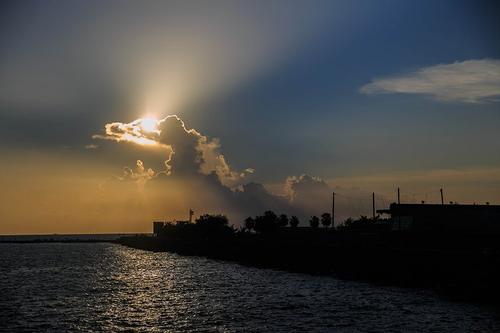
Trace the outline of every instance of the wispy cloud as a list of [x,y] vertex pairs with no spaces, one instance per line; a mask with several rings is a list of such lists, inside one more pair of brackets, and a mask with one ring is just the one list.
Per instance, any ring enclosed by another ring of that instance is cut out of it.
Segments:
[[500,60],[496,59],[483,59],[481,60],[470,60],[448,64],[441,64],[422,68],[412,73],[382,78],[375,79],[370,83],[361,87],[360,92],[367,94],[398,93],[423,94],[428,95],[437,100],[444,101],[453,101],[470,103],[498,101],[500,96]]

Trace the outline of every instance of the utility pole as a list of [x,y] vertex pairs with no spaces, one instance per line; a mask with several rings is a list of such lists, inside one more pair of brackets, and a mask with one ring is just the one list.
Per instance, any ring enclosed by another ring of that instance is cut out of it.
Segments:
[[373,220],[375,220],[375,194],[373,191],[372,196],[372,212]]
[[441,187],[440,192],[442,205],[444,205],[444,201],[443,190]]
[[332,225],[332,229],[335,230],[335,221],[334,217],[335,209],[335,192],[332,192],[332,208],[331,217]]
[[397,191],[397,203],[400,204],[400,189],[398,186]]

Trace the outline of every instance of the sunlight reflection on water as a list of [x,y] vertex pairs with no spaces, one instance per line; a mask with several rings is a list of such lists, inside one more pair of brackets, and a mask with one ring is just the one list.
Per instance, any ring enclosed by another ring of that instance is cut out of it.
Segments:
[[165,331],[274,331],[320,331],[352,332],[369,330],[373,332],[402,331],[461,331],[500,332],[500,319],[492,307],[448,302],[427,291],[374,286],[369,284],[301,274],[259,269],[194,257],[184,257],[168,253],[152,253],[110,244],[0,244],[0,315],[1,331],[140,331],[156,332]]

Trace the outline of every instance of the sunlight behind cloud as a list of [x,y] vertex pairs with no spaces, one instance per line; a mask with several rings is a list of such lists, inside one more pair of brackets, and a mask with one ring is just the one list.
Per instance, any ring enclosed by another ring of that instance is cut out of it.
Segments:
[[165,170],[158,170],[161,174],[171,175],[173,168],[177,174],[201,174],[208,175],[215,174],[223,185],[232,189],[236,189],[254,172],[254,168],[247,168],[241,171],[234,170],[220,151],[221,144],[217,138],[208,138],[194,129],[188,129],[182,119],[175,115],[170,115],[160,120],[150,117],[140,118],[129,123],[113,122],[105,125],[105,133],[94,135],[93,138],[121,142],[128,142],[144,146],[154,146],[166,149],[166,158],[164,162]]
[[93,139],[97,139],[110,140],[118,142],[129,142],[141,145],[154,146],[152,145],[160,146],[157,140],[158,134],[156,130],[157,122],[152,118],[146,118],[144,119],[140,118],[130,123],[124,123],[116,122],[105,124],[105,134],[97,134],[92,136]]
[[140,125],[143,131],[144,130],[146,132],[153,133],[158,131],[158,127],[157,129],[158,124],[158,120],[152,117],[148,117],[146,118],[142,118],[140,121]]

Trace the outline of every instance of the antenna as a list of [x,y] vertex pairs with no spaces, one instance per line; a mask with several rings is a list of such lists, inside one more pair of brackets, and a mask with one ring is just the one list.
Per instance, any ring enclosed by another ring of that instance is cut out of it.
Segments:
[[375,194],[373,191],[372,196],[372,214],[374,221],[375,219]]
[[399,205],[400,203],[400,189],[398,186],[397,191],[397,201]]
[[332,192],[332,212],[331,216],[332,224],[332,228],[334,231],[335,227],[335,221],[334,217],[335,209],[335,192]]
[[444,205],[444,201],[443,190],[441,187],[440,192],[442,205]]

